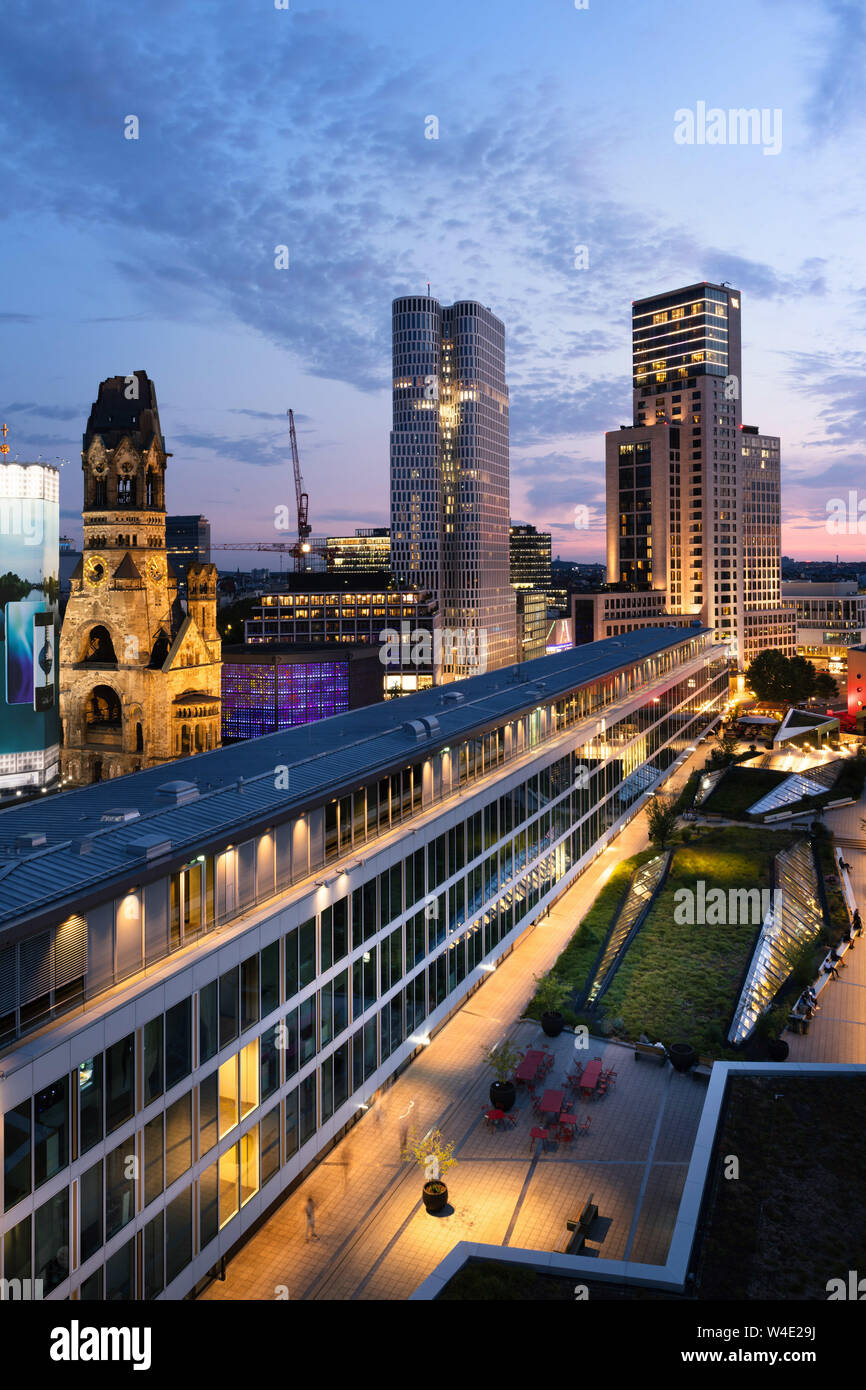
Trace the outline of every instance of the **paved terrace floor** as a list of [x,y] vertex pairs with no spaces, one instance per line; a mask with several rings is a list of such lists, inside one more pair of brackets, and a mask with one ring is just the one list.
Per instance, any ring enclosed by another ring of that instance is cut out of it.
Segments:
[[[807,1035],[785,1033],[792,1061],[866,1063],[866,935],[855,939],[855,949],[845,954],[845,968],[841,969],[837,980],[831,980],[820,992],[820,1010],[812,1021]],[[866,789],[858,803],[827,812],[824,818],[851,868],[849,878],[862,915],[866,908],[866,834],[861,823],[866,816]]]
[[[201,1297],[218,1300],[271,1300],[282,1285],[293,1299],[405,1299],[460,1239],[554,1250],[565,1237],[565,1215],[593,1194],[601,1215],[586,1253],[638,1262],[664,1263],[705,1093],[704,1084],[646,1059],[636,1063],[631,1049],[599,1038],[577,1053],[570,1033],[551,1044],[556,1060],[546,1085],[559,1083],[574,1062],[598,1055],[618,1072],[616,1087],[605,1099],[574,1105],[579,1117],[592,1116],[590,1133],[539,1154],[528,1133],[535,1121],[526,1091],[519,1092],[516,1129],[489,1130],[483,1119],[491,1077],[481,1063],[481,1050],[510,1035],[523,1046],[547,1042],[537,1024],[518,1022],[532,992],[532,976],[549,969],[594,899],[611,865],[647,846],[645,816],[642,812],[562,897],[399,1078],[227,1265],[227,1280],[213,1282]],[[421,1205],[421,1169],[400,1162],[400,1134],[409,1125],[420,1136],[436,1125],[456,1146],[457,1166],[448,1174],[449,1207],[443,1215],[429,1216]],[[318,1241],[304,1242],[304,1208],[309,1195],[316,1201]],[[678,789],[694,766],[703,766],[705,746],[670,780],[669,789]]]

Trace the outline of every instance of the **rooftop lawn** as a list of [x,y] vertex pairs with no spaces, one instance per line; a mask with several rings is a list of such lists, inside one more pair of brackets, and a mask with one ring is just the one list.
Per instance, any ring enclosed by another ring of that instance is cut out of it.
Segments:
[[749,768],[733,766],[698,809],[698,814],[712,814],[734,819],[742,818],[747,809],[786,779],[791,774],[760,768]]
[[[675,892],[704,880],[707,889],[770,889],[772,858],[798,837],[791,832],[751,827],[721,827],[711,830],[697,830],[689,844],[677,844],[667,879],[644,925],[628,949],[601,1004],[594,1026],[634,1041],[642,1032],[668,1046],[675,1042],[689,1042],[701,1053],[717,1056],[738,1056],[726,1043],[727,1030],[761,923],[741,925],[686,925],[674,922]],[[618,864],[557,962],[555,971],[573,986],[572,1007],[561,1010],[571,1025],[585,1016],[576,1013],[573,1004],[580,995],[636,867],[658,852],[654,847]],[[527,1010],[530,1016],[540,1016],[534,1002]]]
[[[866,1229],[860,1216],[866,1206],[866,1077],[744,1077],[731,1081],[710,1172],[715,1174],[708,1198],[696,1261],[697,1295],[700,1299],[827,1300],[830,1279],[847,1279],[849,1270],[866,1271]],[[737,1155],[740,1166],[737,1181],[723,1178],[723,1155]]]

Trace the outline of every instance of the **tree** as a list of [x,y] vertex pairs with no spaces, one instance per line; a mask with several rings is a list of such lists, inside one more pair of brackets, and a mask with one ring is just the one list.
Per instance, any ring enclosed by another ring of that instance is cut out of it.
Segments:
[[534,976],[537,988],[534,1001],[540,1008],[542,1013],[557,1013],[571,993],[571,987],[554,971],[552,970],[540,976]]
[[814,695],[824,699],[831,700],[837,697],[839,693],[838,684],[828,672],[820,672],[816,674],[814,691]]
[[794,705],[805,703],[816,691],[817,676],[814,665],[803,657],[797,656],[789,659],[776,649],[766,649],[758,654],[748,668],[746,674],[747,682],[759,700],[778,701]]
[[522,1055],[520,1048],[510,1039],[506,1039],[502,1044],[488,1049],[482,1045],[483,1059],[493,1072],[498,1082],[503,1083],[508,1081],[514,1071],[521,1061]]
[[814,694],[816,683],[816,671],[814,665],[803,656],[795,656],[789,660],[789,664],[787,699],[794,705],[805,703]]
[[648,829],[651,842],[663,849],[674,830],[677,818],[677,813],[673,796],[665,793],[654,793],[647,805],[647,815]]

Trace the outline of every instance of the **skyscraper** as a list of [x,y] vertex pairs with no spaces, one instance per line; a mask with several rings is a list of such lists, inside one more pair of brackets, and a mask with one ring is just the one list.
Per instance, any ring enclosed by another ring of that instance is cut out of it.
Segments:
[[492,670],[516,660],[516,604],[509,578],[509,446],[504,324],[481,304],[464,301],[445,307],[432,297],[403,297],[393,302],[393,425],[391,437],[391,547],[393,568],[399,583],[432,592],[438,600],[440,621],[444,632],[441,678],[448,681],[485,667]]
[[606,435],[608,580],[665,593],[670,614],[698,614],[718,639],[731,643],[731,654],[741,668],[763,645],[789,648],[793,635],[779,602],[780,564],[778,439],[775,443],[776,470],[766,470],[759,489],[764,507],[760,524],[747,523],[746,474],[752,452],[742,442],[740,295],[738,290],[705,282],[636,301],[633,306],[633,424]]

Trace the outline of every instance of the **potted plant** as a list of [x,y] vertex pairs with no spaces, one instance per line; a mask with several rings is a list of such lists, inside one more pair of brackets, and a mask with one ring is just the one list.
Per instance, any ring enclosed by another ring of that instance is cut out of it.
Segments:
[[509,1111],[516,1101],[516,1087],[511,1077],[521,1058],[521,1051],[513,1041],[507,1039],[501,1044],[488,1049],[482,1047],[484,1061],[494,1074],[495,1079],[490,1087],[489,1094],[491,1105],[503,1111]]
[[441,1131],[437,1128],[430,1131],[421,1139],[417,1139],[414,1134],[408,1140],[402,1156],[404,1162],[415,1162],[423,1169],[425,1180],[422,1189],[422,1196],[427,1213],[436,1213],[446,1206],[448,1199],[448,1189],[443,1179],[448,1170],[458,1162],[453,1156],[454,1142],[443,1143]]
[[697,1062],[697,1055],[693,1046],[685,1043],[673,1043],[668,1050],[668,1055],[675,1070],[681,1073],[686,1073]]
[[570,987],[552,970],[540,976],[534,976],[536,987],[535,1002],[541,1009],[541,1025],[546,1036],[553,1038],[561,1034],[565,1021],[559,1009],[571,993]]

